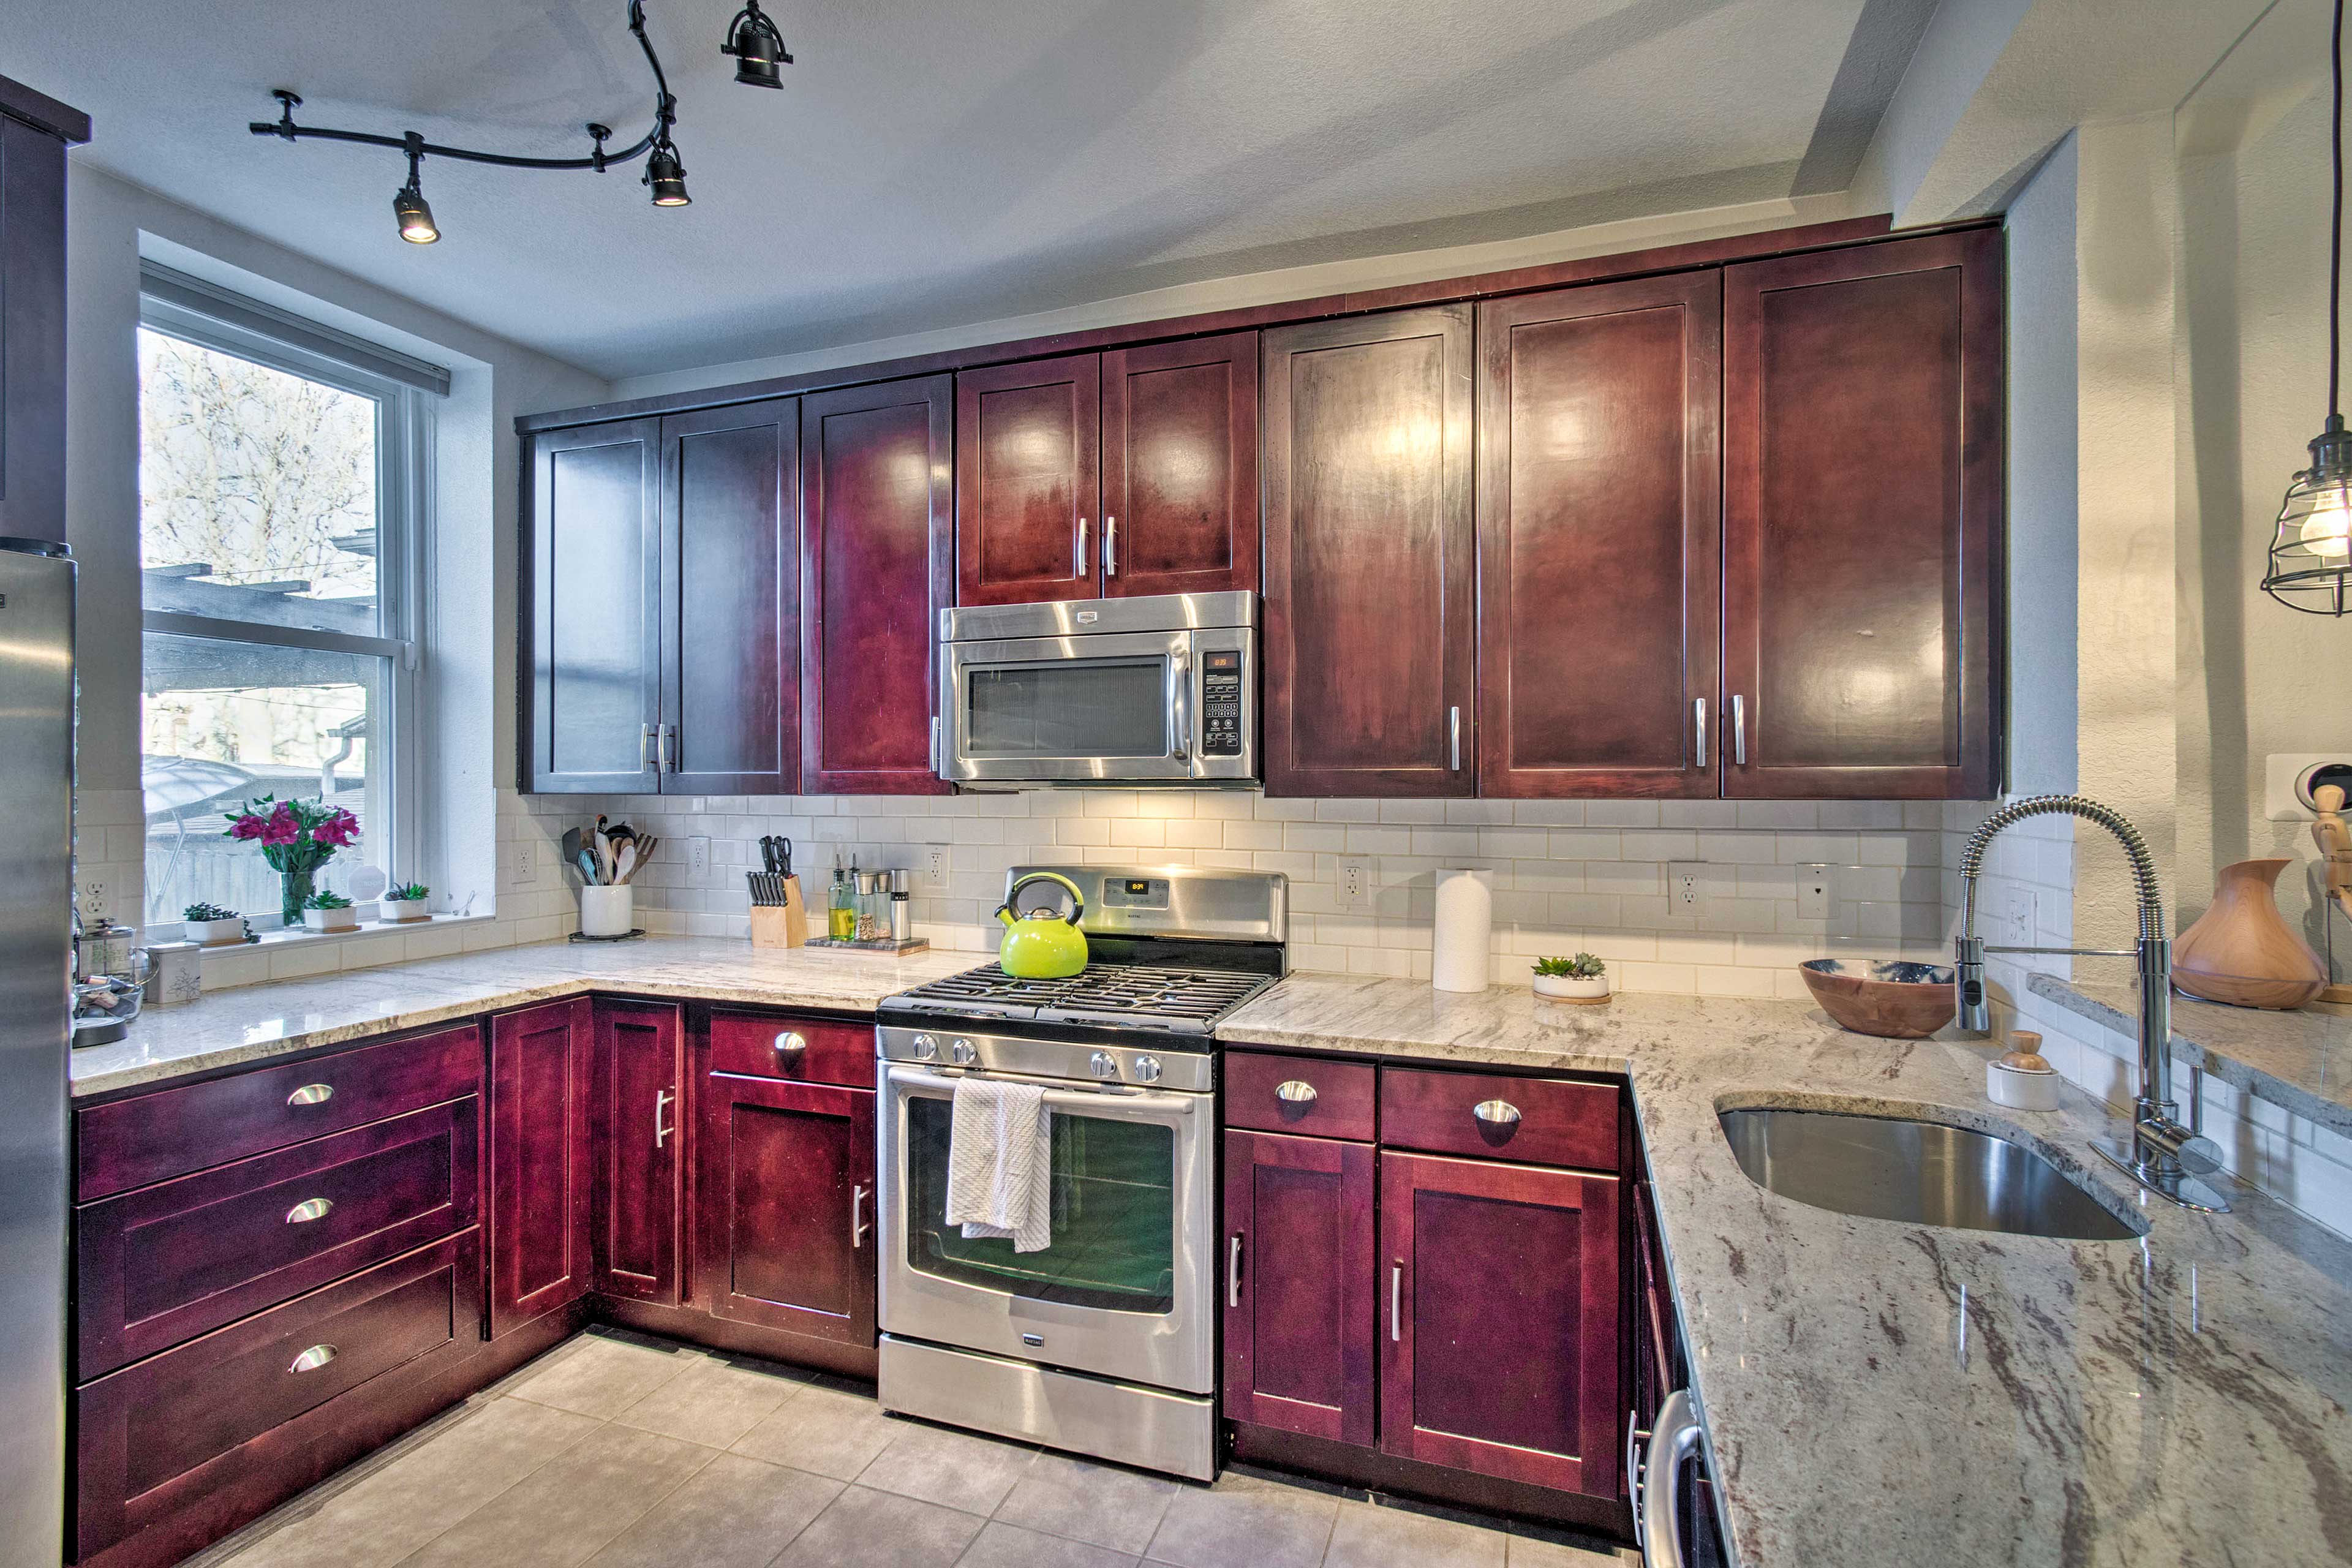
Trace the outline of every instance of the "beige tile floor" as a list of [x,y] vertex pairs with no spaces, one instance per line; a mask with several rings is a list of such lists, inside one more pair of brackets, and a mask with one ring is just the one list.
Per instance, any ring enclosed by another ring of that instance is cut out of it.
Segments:
[[184,1564],[182,1568],[1118,1568],[1141,1563],[1202,1568],[1596,1568],[1620,1560],[1599,1541],[1585,1545],[1229,1470],[1213,1488],[1192,1485],[884,1415],[856,1386],[633,1335],[592,1330]]

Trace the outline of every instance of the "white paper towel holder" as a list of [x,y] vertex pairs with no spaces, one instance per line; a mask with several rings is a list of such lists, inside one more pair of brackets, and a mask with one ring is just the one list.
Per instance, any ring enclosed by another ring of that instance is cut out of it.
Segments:
[[1492,915],[1491,871],[1485,868],[1455,868],[1437,869],[1432,956],[1432,988],[1450,993],[1469,994],[1486,991],[1491,983]]

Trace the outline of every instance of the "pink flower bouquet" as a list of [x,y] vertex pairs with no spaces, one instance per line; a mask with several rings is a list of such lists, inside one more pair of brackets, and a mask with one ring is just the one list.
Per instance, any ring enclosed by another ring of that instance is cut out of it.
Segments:
[[248,801],[243,810],[226,814],[229,824],[224,835],[238,841],[258,841],[266,862],[282,874],[282,914],[289,928],[302,924],[301,906],[313,891],[316,872],[340,849],[353,846],[360,835],[360,824],[352,812],[310,800],[277,800],[273,795]]

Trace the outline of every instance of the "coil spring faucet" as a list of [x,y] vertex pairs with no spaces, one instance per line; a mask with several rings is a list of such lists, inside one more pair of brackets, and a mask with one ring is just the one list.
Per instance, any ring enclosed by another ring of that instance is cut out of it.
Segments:
[[[2154,861],[2144,838],[2128,820],[2112,808],[2077,795],[2051,795],[2019,798],[1993,811],[1972,833],[1962,850],[1963,918],[1956,946],[1958,1026],[1966,1031],[1990,1033],[1992,1020],[1984,984],[1984,958],[1988,952],[2135,958],[2138,997],[2138,1083],[2129,1139],[2095,1141],[2095,1150],[2145,1188],[2185,1207],[2228,1213],[2228,1202],[2200,1179],[2221,1166],[2219,1146],[2179,1121],[2170,1090],[2169,945]],[[1978,883],[1987,846],[2000,832],[2028,817],[2068,814],[2104,826],[2119,840],[2130,861],[2137,902],[2138,937],[2132,950],[2028,947],[1989,947],[1974,934]]]

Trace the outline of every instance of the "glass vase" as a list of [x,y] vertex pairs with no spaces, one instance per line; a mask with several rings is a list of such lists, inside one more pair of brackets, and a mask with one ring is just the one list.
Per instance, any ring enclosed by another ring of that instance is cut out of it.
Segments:
[[290,930],[299,930],[304,924],[303,912],[305,905],[315,890],[316,868],[282,870],[281,913],[284,926]]

